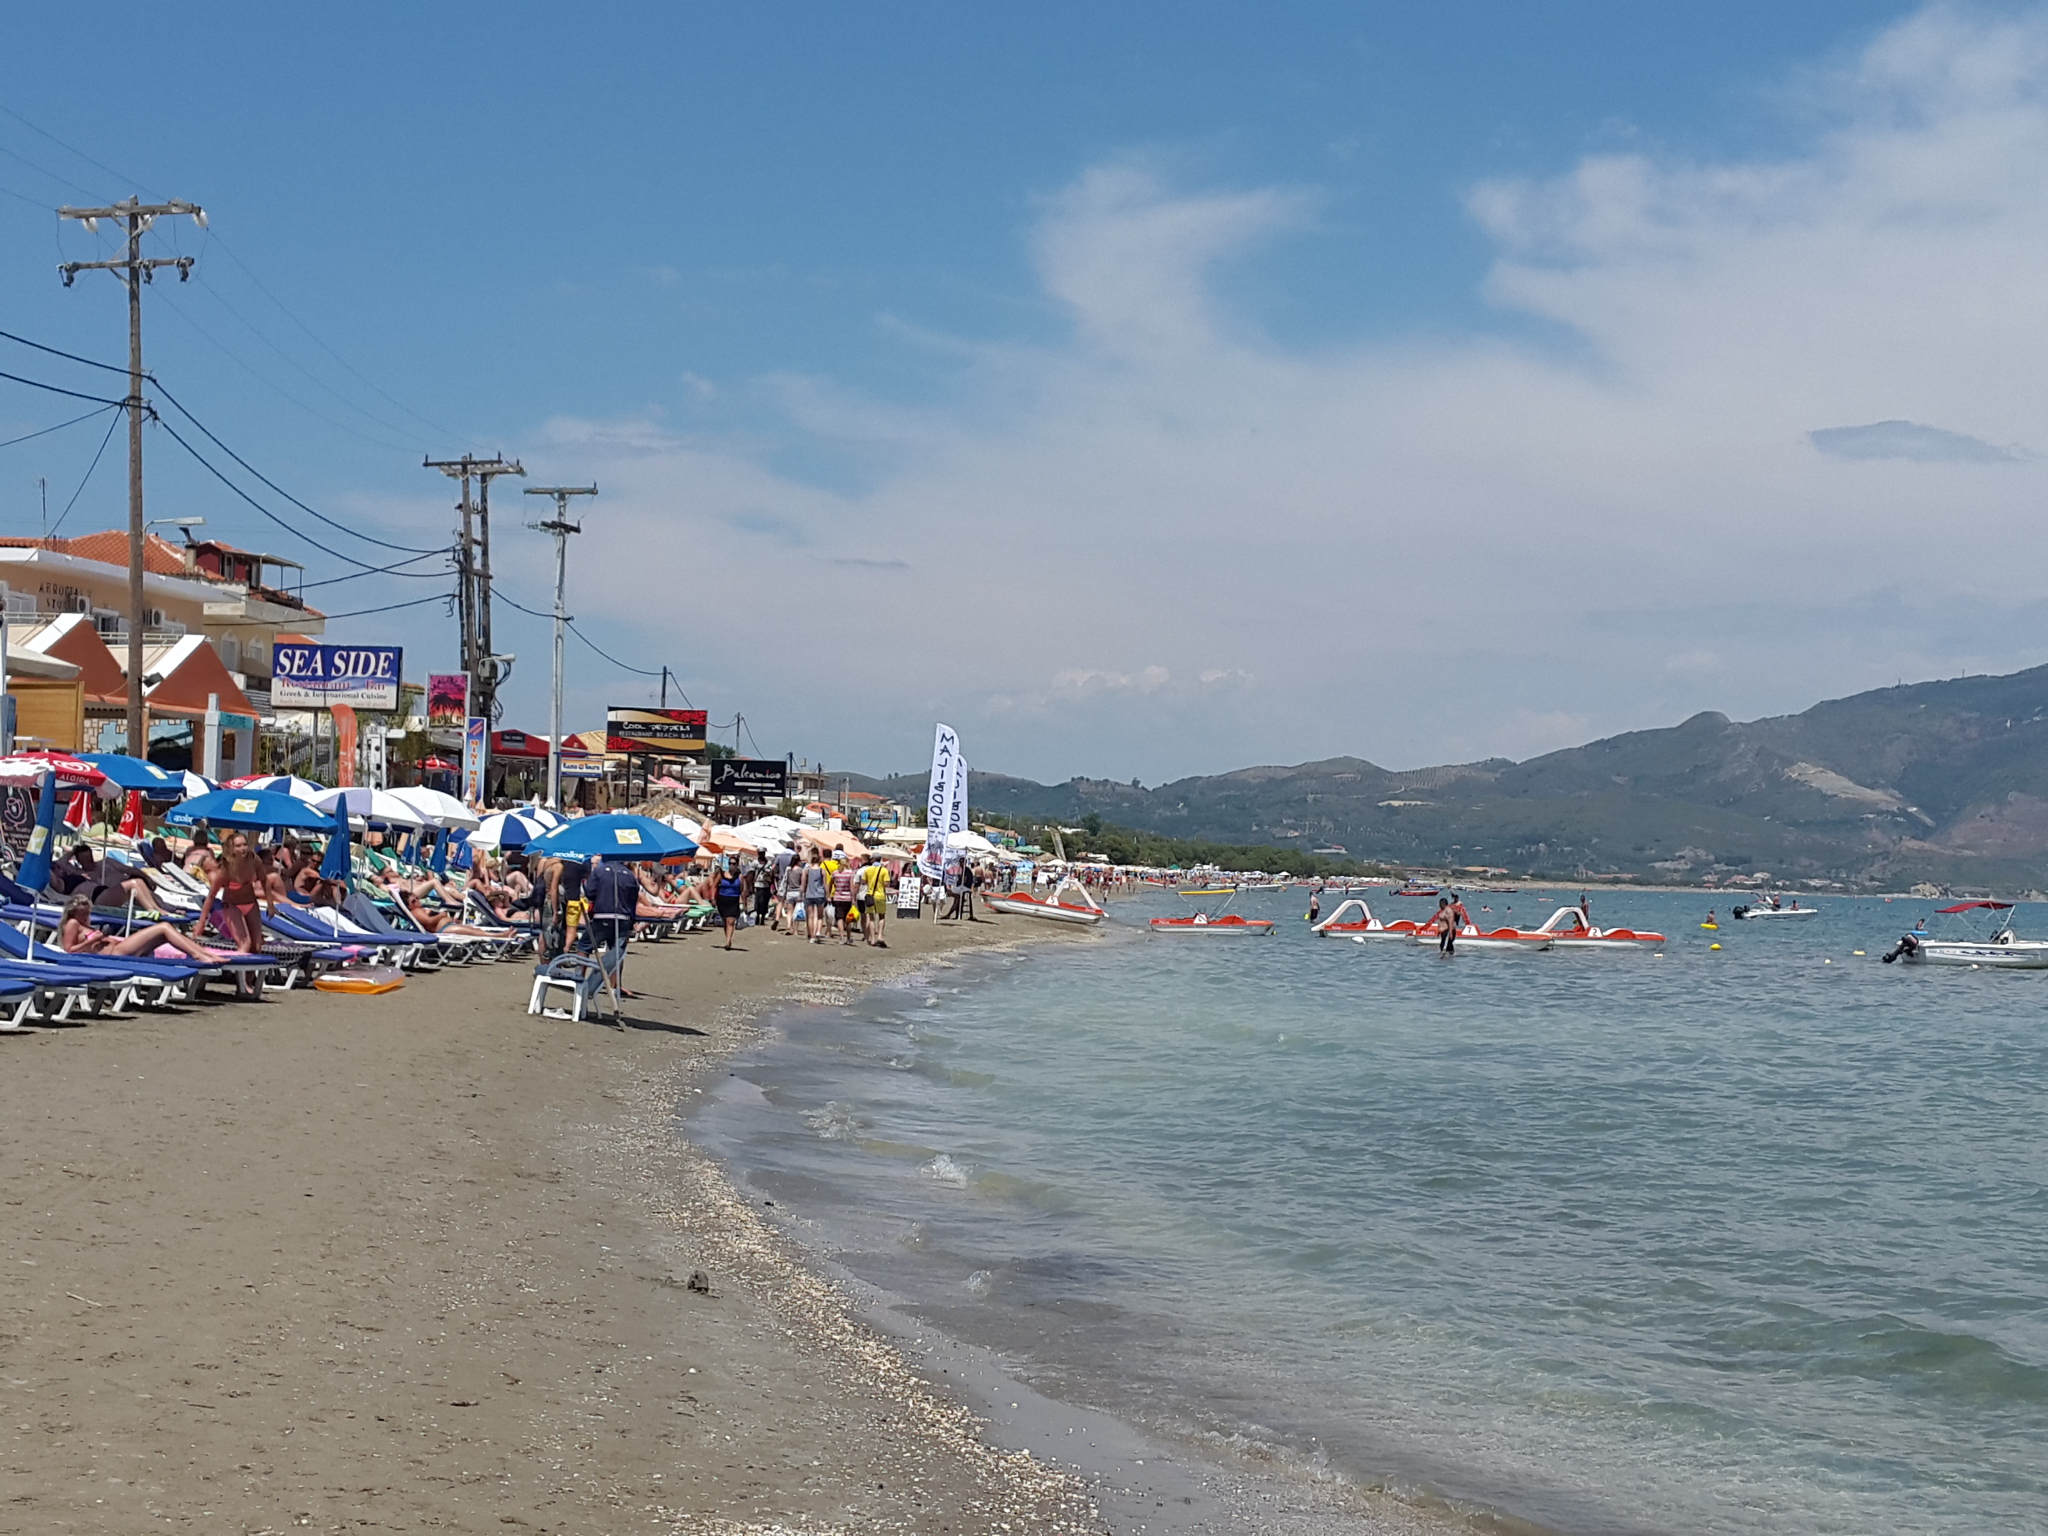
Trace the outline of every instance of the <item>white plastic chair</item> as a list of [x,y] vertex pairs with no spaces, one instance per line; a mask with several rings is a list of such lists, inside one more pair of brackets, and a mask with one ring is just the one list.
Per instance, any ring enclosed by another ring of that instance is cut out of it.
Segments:
[[[535,968],[535,978],[529,1001],[528,1014],[580,1023],[588,1010],[595,1017],[602,1017],[602,1000],[609,995],[613,1023],[618,1024],[622,1007],[616,980],[624,948],[605,948],[594,958],[569,952]],[[567,991],[567,1009],[547,1006],[548,994],[555,991]]]

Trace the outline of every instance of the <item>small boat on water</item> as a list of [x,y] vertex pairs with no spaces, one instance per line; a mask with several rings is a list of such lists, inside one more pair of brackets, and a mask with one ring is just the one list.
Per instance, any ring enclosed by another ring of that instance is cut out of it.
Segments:
[[1271,934],[1277,925],[1270,919],[1250,919],[1223,911],[1236,892],[1233,887],[1215,890],[1183,891],[1178,893],[1187,899],[1223,898],[1214,909],[1203,908],[1188,916],[1168,918],[1155,917],[1149,921],[1148,928],[1153,934],[1213,937],[1263,935]]
[[1312,926],[1310,932],[1320,936],[1352,937],[1362,939],[1411,939],[1423,931],[1423,925],[1414,920],[1398,919],[1391,923],[1385,923],[1373,916],[1365,900],[1354,898],[1344,901],[1327,917]]
[[1583,912],[1577,906],[1560,906],[1535,932],[1551,935],[1555,946],[1561,948],[1614,949],[1660,946],[1667,942],[1664,934],[1652,931],[1624,928],[1604,929],[1593,927]]
[[[1010,913],[1073,925],[1092,926],[1104,921],[1106,914],[1084,885],[1070,877],[1053,890],[1049,899],[1026,892],[1015,891],[986,896],[983,905],[999,912]],[[1080,902],[1065,901],[1061,898],[1070,889],[1080,895]]]
[[1397,897],[1425,898],[1438,896],[1440,892],[1438,888],[1430,887],[1426,888],[1404,883],[1401,887],[1392,890],[1387,894]]
[[1796,897],[1791,897],[1781,903],[1780,898],[1774,895],[1762,898],[1758,903],[1731,907],[1731,917],[1736,920],[1762,920],[1766,919],[1787,920],[1809,919],[1817,914],[1818,909],[1811,906],[1801,906]]
[[[1931,936],[1921,926],[1903,936],[1893,950],[1882,957],[1885,964],[1900,960],[1910,964],[2006,969],[2048,969],[2048,941],[2018,939],[2008,918],[1995,918],[1990,934],[1980,937]],[[1977,911],[2006,914],[2014,904],[1987,900],[1965,901],[1939,910],[1936,916],[1954,916]]]

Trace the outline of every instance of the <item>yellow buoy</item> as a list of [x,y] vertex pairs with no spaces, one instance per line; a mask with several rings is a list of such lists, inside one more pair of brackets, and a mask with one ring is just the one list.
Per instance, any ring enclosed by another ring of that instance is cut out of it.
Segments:
[[1866,955],[1866,951],[1858,950],[1853,952],[1854,956],[1862,957]]
[[1719,950],[1723,947],[1718,942],[1710,943],[1710,950]]

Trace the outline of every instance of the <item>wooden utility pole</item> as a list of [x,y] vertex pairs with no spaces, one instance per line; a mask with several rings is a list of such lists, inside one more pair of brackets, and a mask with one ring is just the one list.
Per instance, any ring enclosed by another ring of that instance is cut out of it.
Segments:
[[549,808],[560,811],[564,645],[564,633],[568,618],[565,605],[566,547],[568,535],[580,532],[580,524],[568,520],[569,498],[577,496],[594,496],[598,490],[594,483],[587,487],[529,487],[524,494],[551,496],[556,502],[555,517],[534,526],[555,536],[557,551],[553,635],[548,802]]
[[[424,460],[424,467],[437,469],[461,483],[461,526],[455,538],[462,669],[471,676],[472,713],[496,722],[495,692],[509,671],[491,647],[491,591],[488,496],[490,481],[500,474],[525,475],[522,465],[498,455],[486,460],[465,454],[460,459],[445,461]],[[472,501],[471,480],[477,483],[478,496]]]
[[141,288],[160,267],[176,267],[181,282],[188,280],[194,257],[142,258],[139,240],[159,216],[189,215],[203,229],[207,219],[200,205],[177,200],[145,205],[135,196],[114,205],[97,208],[60,207],[59,217],[78,220],[96,234],[99,219],[119,220],[126,226],[126,255],[112,260],[59,264],[64,286],[71,287],[78,271],[107,269],[127,288],[130,332],[129,394],[125,404],[129,412],[129,617],[127,683],[127,755],[148,760],[144,699],[144,567],[145,533],[142,461],[142,422],[149,409],[142,395]]

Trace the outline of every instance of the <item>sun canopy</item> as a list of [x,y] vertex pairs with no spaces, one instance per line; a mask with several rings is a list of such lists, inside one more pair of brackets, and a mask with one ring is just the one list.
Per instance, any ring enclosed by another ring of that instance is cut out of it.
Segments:
[[2014,904],[1989,900],[1976,900],[1963,902],[1937,910],[1938,914],[1955,914],[1978,909],[2010,910]]
[[625,814],[607,814],[579,818],[528,840],[527,853],[576,859],[599,857],[633,861],[648,861],[695,854],[698,844],[652,818]]
[[460,800],[443,792],[419,786],[410,786],[391,790],[390,794],[422,814],[431,824],[446,828],[477,828],[480,819]]
[[35,786],[53,774],[59,786],[69,789],[85,787],[97,789],[110,798],[119,793],[109,786],[108,776],[93,765],[67,754],[52,753],[22,753],[0,759],[0,785]]
[[103,753],[79,754],[78,760],[96,768],[121,790],[140,790],[148,797],[158,799],[181,799],[186,795],[185,775],[123,754]]
[[471,847],[515,850],[524,847],[528,842],[551,829],[550,825],[527,810],[494,813],[484,818],[468,840]]
[[302,828],[333,832],[336,828],[335,818],[305,801],[286,794],[254,789],[224,789],[191,798],[166,813],[166,821],[187,825],[202,821],[215,826],[239,826],[257,828]]

